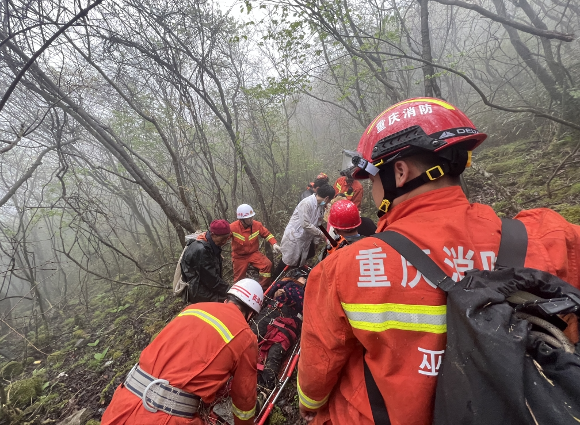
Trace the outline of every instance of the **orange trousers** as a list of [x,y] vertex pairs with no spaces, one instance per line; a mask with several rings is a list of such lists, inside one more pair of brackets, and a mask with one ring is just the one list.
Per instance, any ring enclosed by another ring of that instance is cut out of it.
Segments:
[[271,280],[271,275],[272,263],[265,255],[258,251],[249,254],[251,255],[237,256],[232,258],[233,261],[234,283],[246,277],[247,268],[251,265],[258,269],[260,278],[259,279],[259,283],[263,288],[267,288]]

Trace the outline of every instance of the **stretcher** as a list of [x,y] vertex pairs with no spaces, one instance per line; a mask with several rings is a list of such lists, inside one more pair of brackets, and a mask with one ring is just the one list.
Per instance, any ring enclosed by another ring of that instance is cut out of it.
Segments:
[[[291,354],[287,358],[285,364],[280,373],[276,382],[276,385],[266,400],[261,410],[256,415],[255,424],[260,425],[264,425],[268,419],[285,387],[292,375],[297,365],[300,353],[300,345],[298,340],[294,345]],[[228,421],[212,410],[208,416],[204,418],[206,425],[229,425]]]
[[291,355],[287,357],[285,366],[281,368],[282,372],[278,377],[275,388],[272,391],[266,400],[261,410],[257,413],[255,423],[258,425],[264,425],[283,391],[288,381],[289,381],[298,362],[300,351],[300,343],[299,337],[292,348]]
[[[300,354],[300,336],[298,335],[295,342],[288,351],[289,355],[288,354],[280,369],[274,389],[270,393],[265,401],[263,406],[256,416],[255,424],[260,425],[264,425],[273,410],[275,405],[292,375],[297,365]],[[268,289],[266,293],[272,288],[274,284],[284,276],[289,269],[289,266],[286,266],[281,274],[276,279]]]

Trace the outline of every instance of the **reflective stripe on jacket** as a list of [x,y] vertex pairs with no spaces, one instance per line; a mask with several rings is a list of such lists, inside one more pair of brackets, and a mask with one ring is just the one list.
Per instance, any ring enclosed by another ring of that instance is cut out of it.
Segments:
[[251,226],[245,228],[239,219],[229,225],[232,232],[232,247],[232,257],[238,257],[251,254],[259,250],[259,240],[258,236],[262,237],[272,245],[277,243],[275,238],[261,222],[254,220]]
[[342,176],[343,177],[338,178],[334,185],[335,193],[336,194],[342,193],[346,195],[346,199],[352,201],[359,209],[361,204],[363,197],[364,190],[362,185],[359,181],[355,180],[349,185],[347,181],[346,177]]
[[[309,276],[304,305],[304,318],[298,374],[298,390],[301,403],[312,409],[320,409],[312,424],[320,424],[329,419],[335,424],[373,424],[364,378],[363,355],[384,399],[393,425],[426,425],[432,423],[432,413],[437,376],[446,341],[446,295],[436,288],[392,248],[380,240],[370,237],[343,248],[316,266]],[[492,270],[499,246],[501,221],[489,206],[469,203],[459,187],[453,186],[421,194],[398,205],[382,218],[377,231],[395,230],[410,238],[456,281],[462,278],[465,271],[473,268]],[[529,241],[525,266],[550,272],[579,288],[580,226],[572,225],[555,212],[544,208],[522,212],[516,217],[524,223],[528,231]]]
[[[238,308],[234,304],[212,303],[199,303],[189,306],[164,328],[148,347],[140,354],[139,365],[143,370],[155,377],[168,380],[171,385],[190,393],[200,396],[206,404],[214,401],[218,392],[224,387],[230,377],[234,376],[230,392],[235,425],[252,425],[255,412],[257,376],[256,368],[258,349],[256,339]],[[133,424],[137,425],[158,423],[183,424],[185,419],[161,413],[151,413],[145,410],[140,399],[121,386],[116,391],[114,396],[102,419],[102,424]],[[187,423],[204,424],[198,416]]]

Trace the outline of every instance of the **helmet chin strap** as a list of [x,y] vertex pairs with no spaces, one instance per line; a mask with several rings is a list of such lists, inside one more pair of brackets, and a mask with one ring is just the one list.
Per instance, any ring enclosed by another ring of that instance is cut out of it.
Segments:
[[418,176],[408,181],[402,187],[397,187],[394,168],[394,164],[388,164],[386,168],[381,170],[379,173],[383,187],[384,193],[382,202],[377,213],[378,217],[382,217],[388,210],[394,200],[429,182],[437,180],[447,174],[450,174],[450,167],[447,161],[442,161],[441,165],[437,165],[427,170]]
[[449,149],[439,153],[440,159],[440,164],[430,168],[418,176],[408,181],[401,187],[396,187],[396,182],[394,166],[395,161],[385,164],[379,170],[379,176],[383,185],[384,194],[382,202],[377,213],[378,217],[382,217],[388,210],[394,200],[395,199],[429,182],[437,180],[445,175],[455,176],[459,176],[471,162],[471,152],[459,149]]

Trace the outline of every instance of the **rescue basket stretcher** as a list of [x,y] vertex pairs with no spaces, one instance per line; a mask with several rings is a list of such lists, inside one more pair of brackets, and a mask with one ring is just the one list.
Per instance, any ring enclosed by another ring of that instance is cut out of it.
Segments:
[[[286,359],[284,366],[277,378],[275,387],[270,393],[263,406],[259,412],[256,412],[255,425],[265,425],[286,385],[291,378],[299,360],[300,350],[300,342],[298,339],[292,348],[291,353]],[[214,411],[212,411],[205,421],[207,425],[229,425],[229,422]]]
[[[287,383],[290,379],[297,365],[300,353],[300,335],[297,335],[295,343],[291,346],[285,359],[276,380],[274,389],[270,393],[266,399],[260,411],[256,413],[255,425],[264,425],[273,410],[275,405],[283,391]],[[266,293],[284,276],[285,276],[290,267],[286,266],[282,272],[274,281],[265,293]]]
[[300,339],[298,338],[292,349],[291,354],[287,358],[285,366],[281,369],[283,373],[278,375],[275,387],[266,400],[260,412],[257,411],[255,423],[258,425],[264,425],[283,391],[288,381],[289,381],[298,362],[300,351]]

